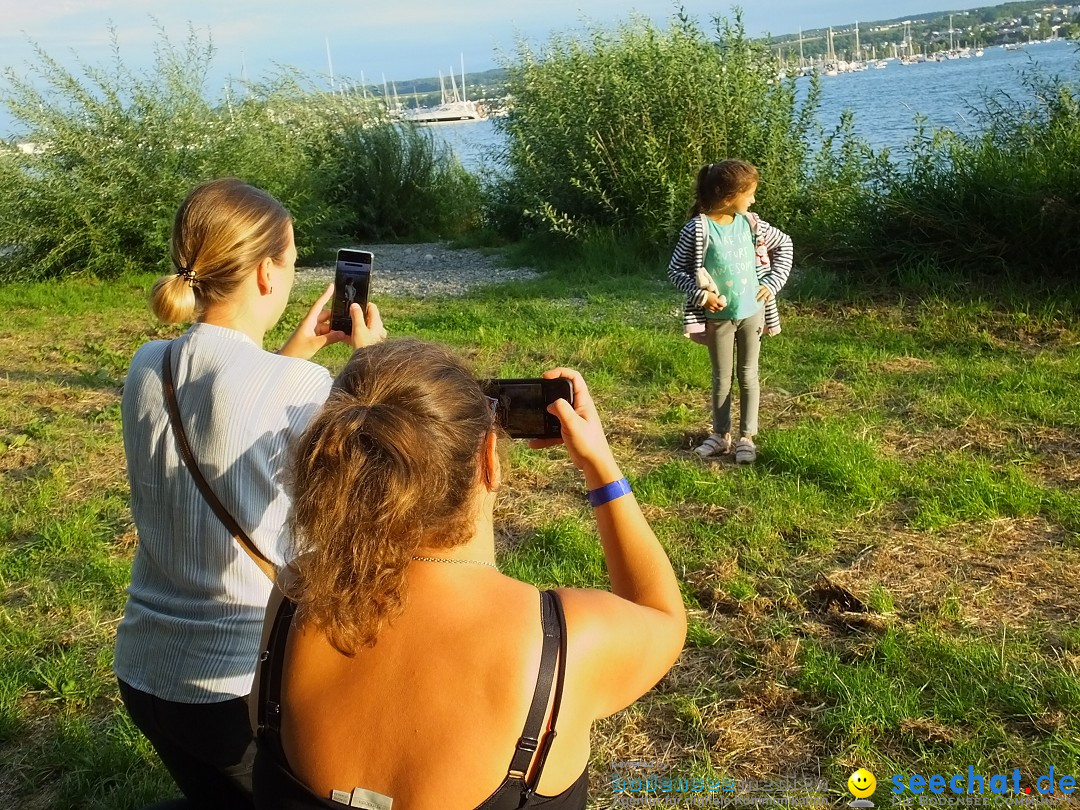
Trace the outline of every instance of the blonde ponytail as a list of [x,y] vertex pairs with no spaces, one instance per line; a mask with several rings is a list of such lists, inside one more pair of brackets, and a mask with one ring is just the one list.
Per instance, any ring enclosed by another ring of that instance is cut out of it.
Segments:
[[201,184],[191,191],[179,207],[174,222],[171,243],[171,259],[176,272],[158,279],[151,294],[151,306],[155,315],[167,323],[186,322],[200,316],[209,305],[227,300],[266,256],[281,261],[290,243],[291,216],[273,196],[236,178],[220,178]]
[[151,294],[151,308],[155,316],[165,323],[186,323],[195,319],[197,305],[195,292],[192,285],[180,274],[173,273],[161,277],[155,282]]

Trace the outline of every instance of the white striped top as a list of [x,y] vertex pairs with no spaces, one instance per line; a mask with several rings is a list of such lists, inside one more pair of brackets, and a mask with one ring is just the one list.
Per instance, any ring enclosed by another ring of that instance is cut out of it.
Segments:
[[[164,404],[160,366],[167,341],[153,341],[142,346],[133,357],[122,396],[122,423],[133,517],[139,537],[124,616],[118,629],[114,666],[115,675],[135,688],[166,700],[188,703],[214,703],[249,694],[252,685],[265,607],[272,585],[205,502],[181,459]],[[177,341],[173,351],[174,376],[181,417],[200,470],[222,503],[268,558],[281,566],[292,556],[286,520],[291,501],[282,481],[291,441],[303,431],[328,396],[332,382],[329,372],[318,364],[266,352],[241,331],[196,323]]]

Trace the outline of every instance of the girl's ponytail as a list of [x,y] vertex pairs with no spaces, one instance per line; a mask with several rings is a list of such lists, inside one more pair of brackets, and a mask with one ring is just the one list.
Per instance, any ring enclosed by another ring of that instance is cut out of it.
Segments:
[[171,259],[175,272],[157,279],[151,295],[151,306],[155,315],[167,323],[188,322],[201,315],[208,306],[227,300],[265,257],[281,260],[291,241],[291,217],[281,203],[266,192],[234,178],[220,178],[200,184],[190,192],[180,206],[175,217],[171,239]]
[[715,164],[710,163],[702,167],[698,173],[695,186],[695,201],[690,211],[690,218],[696,217],[706,212],[703,202],[705,198],[704,192],[708,186],[707,179],[711,170]]

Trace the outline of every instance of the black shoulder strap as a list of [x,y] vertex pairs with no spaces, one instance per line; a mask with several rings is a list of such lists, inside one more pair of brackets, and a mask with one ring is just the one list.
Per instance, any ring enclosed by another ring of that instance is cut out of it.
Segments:
[[165,350],[162,362],[162,376],[165,402],[173,432],[183,460],[201,494],[208,505],[254,562],[272,582],[276,579],[276,566],[255,545],[251,539],[219,500],[201,473],[187,438],[180,415],[175,389],[172,367],[172,351],[174,343],[170,341]]
[[278,606],[266,645],[260,656],[259,687],[257,697],[257,720],[259,733],[270,730],[275,741],[280,743],[281,696],[284,662],[288,636],[296,610],[296,604],[284,596]]
[[[557,733],[556,726],[560,710],[565,676],[567,645],[567,637],[564,610],[557,592],[552,590],[543,592],[549,597],[549,605],[557,622],[556,631],[559,645],[557,678],[555,684],[555,690],[549,722],[538,753],[532,784],[529,788],[530,793],[534,792],[543,771],[551,745]],[[547,632],[545,628],[545,643],[547,640]]]
[[[555,735],[554,724],[561,695],[563,664],[565,646],[561,603],[554,591],[543,591],[541,595],[542,622],[544,637],[540,664],[532,701],[521,736],[518,742],[508,770],[508,778],[521,780],[525,785],[525,792],[530,795],[538,780],[552,740]],[[562,650],[559,660],[559,680],[551,720],[544,735],[542,746],[540,736],[556,668],[556,654]],[[529,765],[538,747],[541,751],[532,786],[526,781]]]

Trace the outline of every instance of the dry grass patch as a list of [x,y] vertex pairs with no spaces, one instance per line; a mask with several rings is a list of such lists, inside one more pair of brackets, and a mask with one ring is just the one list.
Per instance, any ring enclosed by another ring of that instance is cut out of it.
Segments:
[[1020,427],[1017,432],[1022,444],[1038,456],[1039,461],[1031,473],[1045,485],[1065,489],[1075,489],[1080,487],[1080,439],[1073,433],[1067,433],[1060,429]]
[[783,774],[816,774],[826,753],[809,724],[814,708],[806,706],[800,692],[768,679],[763,678],[742,685],[742,695],[737,699],[721,703],[714,707],[704,722],[711,739],[711,760],[718,770],[741,779],[765,780]]
[[937,370],[937,364],[927,359],[910,356],[898,356],[885,359],[881,361],[869,364],[869,369],[887,374],[901,374],[920,373]]
[[79,462],[69,473],[69,486],[64,498],[68,502],[79,502],[87,500],[94,495],[128,488],[125,453],[121,443],[109,443],[95,449],[83,458]]
[[1080,569],[1080,552],[1067,547],[1065,531],[1039,518],[1002,519],[985,524],[959,525],[935,535],[921,534],[895,527],[877,539],[872,548],[846,568],[830,572],[827,577],[866,601],[873,585],[887,589],[900,619],[911,621],[929,617],[953,618],[962,625],[996,633],[1003,627],[1018,630],[1049,624],[1070,626],[1077,617],[1076,571]]
[[861,406],[860,401],[849,385],[838,379],[828,379],[823,381],[813,389],[799,394],[786,394],[769,389],[768,385],[763,385],[760,402],[761,413],[766,417],[769,425],[777,427],[789,427],[803,423],[807,420],[831,415],[839,411],[848,412]]
[[[658,689],[630,709],[597,725],[594,731],[594,765],[602,775],[604,765],[615,762],[664,762],[666,771],[686,773],[693,769],[700,774],[705,763],[712,772],[741,779],[765,779],[782,774],[816,773],[825,754],[809,726],[815,708],[806,705],[800,692],[777,681],[771,671],[748,677],[742,676],[730,651],[719,648],[687,649]],[[796,650],[788,649],[783,655],[789,656]]]
[[1034,323],[1019,325],[1010,320],[993,319],[984,324],[983,328],[990,344],[996,348],[1010,352],[1019,350],[1024,354],[1030,356],[1037,354],[1049,348],[1075,344],[1077,340],[1077,333],[1059,322],[1045,325]]
[[1010,448],[1015,446],[1015,431],[1005,431],[999,423],[983,422],[970,417],[960,426],[953,428],[936,428],[932,431],[913,431],[885,425],[878,431],[879,445],[882,451],[903,459],[917,459],[929,454],[968,452],[973,455],[982,455],[997,459],[1011,457]]

